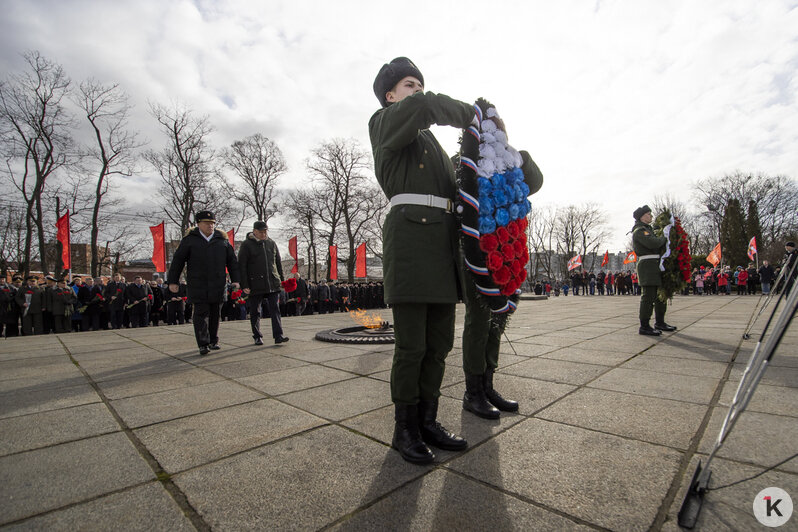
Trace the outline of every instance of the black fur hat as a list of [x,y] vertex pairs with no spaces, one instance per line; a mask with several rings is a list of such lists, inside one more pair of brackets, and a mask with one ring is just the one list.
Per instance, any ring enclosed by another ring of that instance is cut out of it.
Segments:
[[389,105],[386,99],[386,93],[394,88],[399,81],[408,76],[412,76],[416,78],[424,85],[424,78],[420,71],[412,61],[405,57],[399,57],[394,59],[389,63],[383,65],[376,77],[373,86],[374,92],[383,107],[387,107]]
[[633,216],[636,221],[640,221],[641,217],[645,214],[651,212],[651,208],[647,205],[643,205],[645,206],[640,207],[634,211]]

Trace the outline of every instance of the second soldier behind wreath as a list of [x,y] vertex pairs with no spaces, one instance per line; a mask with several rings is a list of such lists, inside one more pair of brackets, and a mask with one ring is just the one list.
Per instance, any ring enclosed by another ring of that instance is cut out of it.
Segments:
[[247,297],[253,337],[256,345],[263,345],[262,336],[260,329],[260,313],[263,301],[266,298],[272,327],[272,335],[276,344],[287,342],[289,339],[283,335],[278,300],[281,288],[281,283],[284,279],[279,250],[275,242],[268,237],[268,228],[266,222],[258,221],[254,223],[253,230],[240,246],[238,260],[241,277],[241,286]]
[[[637,272],[640,286],[642,291],[639,314],[640,325],[639,334],[644,335],[659,336],[663,330],[667,332],[676,330],[675,326],[668,325],[665,321],[665,315],[668,305],[657,297],[658,288],[662,285],[662,273],[659,268],[661,255],[665,250],[668,238],[655,235],[651,224],[653,217],[648,204],[633,211],[633,215],[636,222],[632,230],[633,249],[637,257]],[[655,316],[655,324],[653,329],[650,324],[652,310]]]
[[200,211],[196,217],[197,226],[190,229],[180,243],[174,254],[167,278],[170,292],[176,294],[179,290],[179,281],[182,271],[186,266],[187,292],[188,299],[193,305],[193,321],[196,339],[201,355],[206,355],[211,350],[219,350],[218,337],[221,305],[224,301],[226,290],[226,267],[235,286],[238,287],[239,269],[234,250],[228,240],[226,233],[215,229],[215,216],[209,211]]

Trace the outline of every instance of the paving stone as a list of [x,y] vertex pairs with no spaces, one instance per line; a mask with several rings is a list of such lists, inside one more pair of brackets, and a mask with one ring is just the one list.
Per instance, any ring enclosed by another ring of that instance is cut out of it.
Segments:
[[535,358],[506,367],[501,371],[505,373],[525,377],[551,381],[560,383],[580,385],[592,380],[609,369],[608,367],[591,364],[584,364],[565,361],[541,358]]
[[150,426],[134,431],[166,471],[173,473],[221,458],[324,424],[321,419],[274,400],[266,399],[234,406]]
[[369,378],[362,377],[280,396],[281,400],[327,419],[340,420],[382,407],[391,403],[389,384]]
[[[746,412],[752,412],[775,413],[779,415],[798,417],[798,388],[792,388],[777,386],[771,386],[760,383],[755,390],[749,403],[746,408]],[[730,405],[739,385],[739,380],[735,381],[730,381],[725,384],[718,405],[728,408]]]
[[664,399],[586,388],[577,391],[536,415],[541,418],[577,426],[686,450],[705,415],[707,407],[702,405],[690,404]]
[[[798,441],[798,418],[756,412],[743,411],[717,454],[718,456],[767,467],[780,462],[796,452],[796,441]],[[702,453],[709,453],[717,440],[722,423],[729,409],[720,407],[714,409],[698,449]],[[780,467],[798,474],[798,458]]]
[[287,357],[276,355],[263,355],[256,357],[232,362],[216,364],[205,366],[208,370],[223,376],[236,379],[298,367],[306,363]]
[[97,383],[107,398],[113,400],[187,387],[223,380],[223,376],[187,366],[185,370],[143,375],[129,378],[106,380]]
[[115,433],[0,458],[0,514],[0,524],[16,520],[143,482],[154,478],[154,474],[123,433]]
[[343,370],[365,376],[374,373],[391,369],[393,358],[393,351],[388,352],[368,353],[357,356],[325,362],[325,365]]
[[687,375],[703,377],[713,377],[719,379],[723,376],[727,368],[727,364],[707,361],[702,361],[653,356],[646,352],[624,363],[620,368],[629,369],[645,370],[682,375]]
[[[786,367],[768,367],[765,371],[759,383],[768,385],[790,387],[798,387],[798,368]],[[741,364],[735,364],[729,377],[730,380],[738,382],[741,378],[748,361],[747,359]]]
[[339,427],[327,426],[205,466],[175,476],[174,480],[211,527],[242,530],[317,529],[379,498],[393,489],[419,476],[428,469],[404,462],[398,454],[387,447]]
[[577,347],[567,347],[540,355],[543,358],[548,358],[573,362],[610,366],[615,366],[622,363],[635,355],[630,353],[602,351],[589,349],[584,349]]
[[[314,341],[309,347],[303,348],[295,345],[291,347],[291,351],[287,350],[283,355],[308,362],[320,363],[345,358],[357,355],[362,352],[352,346]],[[286,346],[292,345],[290,344],[283,344]]]
[[0,396],[0,419],[5,418],[30,414],[91,403],[99,402],[100,398],[89,384],[85,383],[76,386],[60,387],[39,387],[35,386],[16,390],[12,393],[7,393]]
[[120,430],[119,425],[103,403],[85,405],[4,419],[0,419],[0,432],[3,436],[0,440],[0,456],[51,445]]
[[280,395],[336,382],[356,378],[353,374],[331,368],[315,365],[306,364],[298,367],[256,375],[238,379],[236,381],[247,385],[271,395]]
[[117,531],[121,532],[134,531],[167,530],[172,531],[191,531],[196,530],[174,501],[159,483],[152,482],[143,485],[54,512],[28,519],[5,529],[10,531],[37,530],[59,531],[90,530]]
[[59,356],[39,357],[26,358],[0,362],[0,381],[23,378],[33,378],[45,375],[57,374],[65,378],[77,376],[81,373],[70,360],[64,354]]
[[[574,386],[507,374],[502,370],[494,375],[494,386],[505,398],[519,402],[519,413],[523,415],[530,415],[564,396],[576,388]],[[457,400],[461,405],[465,389],[465,381],[441,389],[441,393]]]
[[616,368],[603,375],[588,385],[592,387],[630,393],[696,403],[709,404],[718,383],[718,379],[664,373],[632,369]]
[[648,530],[656,516],[660,502],[667,492],[672,478],[678,467],[680,453],[663,447],[541,420],[530,419],[511,428],[469,453],[452,461],[449,467],[470,477],[603,527],[619,530]]
[[551,530],[563,531],[591,529],[556,514],[526,503],[506,494],[448,471],[437,470],[404,486],[376,504],[354,515],[331,529],[340,531],[411,530]]
[[79,372],[67,376],[57,373],[44,374],[33,377],[20,378],[4,380],[0,380],[0,394],[7,394],[12,393],[23,394],[35,390],[41,390],[51,388],[58,388],[78,386],[87,383],[86,378]]
[[227,381],[220,381],[207,384],[116,400],[110,402],[129,427],[138,427],[149,424],[190,415],[251,401],[261,399],[261,395],[237,384]]

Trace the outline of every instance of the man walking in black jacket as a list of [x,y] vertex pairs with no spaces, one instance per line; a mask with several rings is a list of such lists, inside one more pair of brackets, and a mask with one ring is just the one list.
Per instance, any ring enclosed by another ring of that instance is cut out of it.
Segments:
[[187,267],[187,296],[193,307],[192,319],[200,355],[205,355],[220,348],[218,344],[218,331],[221,305],[225,296],[226,281],[225,266],[234,285],[238,288],[239,268],[234,251],[225,233],[215,229],[215,217],[211,211],[200,211],[196,217],[197,226],[189,230],[175,252],[167,277],[170,293],[177,294],[179,290],[179,280],[184,267]]

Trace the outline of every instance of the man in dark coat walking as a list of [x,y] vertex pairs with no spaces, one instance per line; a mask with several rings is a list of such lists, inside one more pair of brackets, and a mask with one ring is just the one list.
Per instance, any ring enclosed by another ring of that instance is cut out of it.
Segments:
[[226,280],[225,266],[235,286],[238,287],[239,269],[234,251],[225,233],[215,229],[215,217],[211,211],[200,211],[196,217],[197,226],[191,229],[181,241],[174,255],[167,277],[170,293],[177,294],[179,290],[179,278],[185,266],[187,270],[187,295],[193,306],[192,316],[197,344],[201,355],[206,355],[212,350],[218,350],[218,329],[220,317],[220,308],[225,296]]
[[241,285],[245,294],[248,294],[248,302],[252,332],[256,345],[263,345],[262,336],[259,328],[261,307],[262,301],[266,299],[272,327],[272,333],[275,344],[287,342],[288,338],[283,335],[279,305],[279,299],[283,275],[279,250],[275,242],[268,237],[268,227],[265,221],[257,221],[240,247],[238,260],[241,276]]

